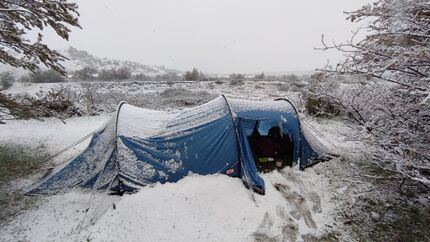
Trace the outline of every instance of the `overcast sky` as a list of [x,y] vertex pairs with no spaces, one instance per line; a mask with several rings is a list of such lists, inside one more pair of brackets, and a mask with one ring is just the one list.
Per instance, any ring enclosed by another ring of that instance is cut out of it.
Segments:
[[74,29],[69,42],[61,41],[52,33],[47,32],[46,41],[55,48],[64,48],[71,46],[88,51],[95,56],[137,61],[148,65],[160,65],[181,70],[188,70],[195,67],[205,72],[220,73],[235,73],[305,71],[324,66],[329,58],[334,61],[341,57],[339,53],[315,51],[314,47],[321,47],[320,40],[322,33],[330,40],[344,40],[349,38],[352,30],[358,26],[346,21],[343,11],[356,9],[372,0],[166,0],[74,0],[79,4],[80,20],[83,30]]

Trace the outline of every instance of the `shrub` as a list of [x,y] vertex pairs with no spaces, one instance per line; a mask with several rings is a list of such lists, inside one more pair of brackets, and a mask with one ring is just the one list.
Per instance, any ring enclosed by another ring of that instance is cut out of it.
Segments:
[[115,69],[101,70],[98,76],[98,79],[106,81],[121,80],[126,80],[131,78],[131,70],[125,67],[120,67],[122,68]]
[[8,72],[6,72],[1,74],[0,75],[0,83],[2,87],[3,90],[5,90],[9,88],[14,84],[11,83],[15,82],[15,78],[12,73]]
[[291,75],[288,75],[285,77],[287,81],[294,82],[298,82],[300,81],[298,76],[294,74],[289,74]]
[[234,79],[236,80],[231,80],[230,82],[230,86],[240,86],[244,85],[244,80],[238,79]]
[[64,82],[65,80],[63,76],[61,74],[54,70],[44,70],[36,73],[32,73],[25,77],[23,77],[23,80],[26,82],[41,83],[53,83]]
[[265,79],[265,75],[263,71],[262,73],[254,76],[254,79],[259,80],[264,80]]
[[37,119],[45,117],[56,117],[62,119],[74,116],[81,116],[82,112],[76,107],[71,99],[71,91],[66,88],[62,88],[58,89],[52,89],[47,92],[38,92],[35,97],[26,94],[23,96],[12,97],[11,95],[6,95],[0,92],[0,107],[5,111],[0,113],[0,125],[4,120],[13,119]]
[[96,69],[89,67],[85,67],[81,69],[74,72],[73,74],[73,78],[80,80],[90,80],[95,79],[95,75],[96,75],[98,71]]
[[182,77],[175,73],[171,72],[155,76],[155,80],[158,81],[164,81],[173,82],[182,80]]
[[245,79],[245,75],[241,74],[238,74],[234,73],[229,75],[229,79],[233,80],[238,79]]
[[82,83],[82,87],[80,92],[81,98],[83,102],[86,107],[87,114],[91,115],[95,115],[97,114],[96,101],[96,94],[97,87],[96,85],[92,85],[92,83]]
[[307,94],[305,98],[305,105],[306,111],[309,115],[316,116],[337,116],[340,114],[340,110],[336,107],[335,103],[333,103],[331,99],[323,97],[319,97],[315,95],[311,94]]
[[33,100],[33,103],[41,106],[45,110],[45,114],[41,117],[54,117],[65,118],[75,116],[81,116],[82,112],[76,107],[74,103],[69,96],[70,90],[67,88],[62,88],[58,89],[52,89],[47,92],[41,92],[37,93],[38,99]]
[[134,74],[133,79],[138,80],[144,81],[148,81],[152,80],[152,77],[146,75],[142,73],[140,73],[135,75]]
[[187,71],[184,75],[184,79],[188,81],[196,81],[200,80],[204,78],[204,74],[197,69],[195,68],[191,71]]

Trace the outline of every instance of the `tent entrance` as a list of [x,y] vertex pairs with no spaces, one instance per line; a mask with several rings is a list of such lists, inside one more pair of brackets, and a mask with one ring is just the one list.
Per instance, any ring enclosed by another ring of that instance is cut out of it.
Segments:
[[260,120],[256,121],[251,134],[247,136],[252,152],[256,167],[258,172],[266,173],[277,169],[281,169],[287,166],[293,166],[293,150],[294,148],[292,139],[290,134],[282,129],[282,125],[269,120]]

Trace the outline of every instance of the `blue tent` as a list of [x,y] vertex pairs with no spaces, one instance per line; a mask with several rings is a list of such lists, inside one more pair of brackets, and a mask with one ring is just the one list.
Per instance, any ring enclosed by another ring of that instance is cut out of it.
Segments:
[[285,98],[274,101],[256,101],[229,99],[223,96],[198,107],[172,112],[148,110],[121,103],[118,108],[115,116],[94,134],[87,148],[62,168],[55,172],[29,193],[32,194],[55,193],[75,188],[107,189],[120,192],[136,190],[143,186],[155,183],[175,182],[191,173],[203,175],[219,173],[241,178],[246,186],[261,194],[265,191],[264,182],[257,171],[248,138],[259,121],[269,126],[275,125],[281,128],[283,133],[288,134],[292,141],[292,157],[294,164],[298,164],[303,169],[321,160],[329,159],[329,155],[315,143],[303,129],[296,110],[292,103]]

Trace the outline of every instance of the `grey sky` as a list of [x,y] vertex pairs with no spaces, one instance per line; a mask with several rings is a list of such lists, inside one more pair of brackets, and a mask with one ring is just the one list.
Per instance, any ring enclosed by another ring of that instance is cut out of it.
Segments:
[[343,11],[357,9],[371,0],[166,0],[74,0],[79,4],[81,16],[79,20],[84,30],[74,29],[69,42],[62,41],[49,32],[46,37],[48,42],[55,48],[64,48],[70,45],[88,51],[96,56],[137,61],[144,64],[161,65],[182,70],[186,70],[196,67],[205,72],[229,73],[234,72],[272,72],[312,70],[325,65],[327,59],[335,60],[340,58],[340,54],[333,52],[321,52],[313,49],[320,46],[320,38],[323,32],[328,39],[344,40],[349,38],[353,29],[358,27],[346,21]]

